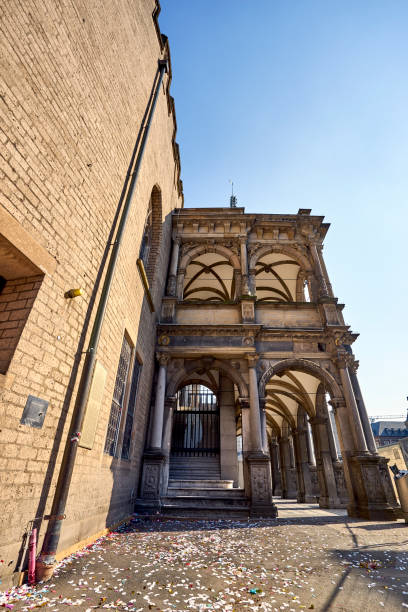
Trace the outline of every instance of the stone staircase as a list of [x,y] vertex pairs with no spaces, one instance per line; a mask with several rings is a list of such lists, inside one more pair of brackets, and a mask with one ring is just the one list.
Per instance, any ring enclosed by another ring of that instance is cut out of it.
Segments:
[[198,480],[202,479],[207,480],[220,480],[220,464],[219,457],[179,457],[171,456],[169,475],[170,480],[181,480],[185,479],[190,480]]
[[233,488],[233,481],[216,479],[173,479],[169,480],[167,495],[162,500],[161,513],[165,515],[183,518],[199,518],[216,519],[247,518],[249,514],[249,504],[243,489]]

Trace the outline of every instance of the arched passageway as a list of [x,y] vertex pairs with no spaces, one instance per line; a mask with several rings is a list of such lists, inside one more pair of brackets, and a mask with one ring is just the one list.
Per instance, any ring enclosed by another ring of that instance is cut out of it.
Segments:
[[267,435],[270,448],[274,493],[285,498],[296,498],[298,502],[318,502],[321,507],[332,508],[346,507],[347,503],[343,466],[338,454],[336,442],[337,432],[333,427],[326,398],[331,396],[327,386],[333,392],[326,375],[319,372],[318,366],[288,362],[285,367],[276,368],[269,378],[265,377],[264,390]]

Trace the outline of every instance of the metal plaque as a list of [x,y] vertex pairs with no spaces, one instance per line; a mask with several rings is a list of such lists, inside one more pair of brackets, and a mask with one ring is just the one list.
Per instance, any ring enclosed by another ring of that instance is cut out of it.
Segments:
[[40,398],[30,395],[29,395],[26,403],[20,423],[26,425],[37,428],[42,428],[49,402]]

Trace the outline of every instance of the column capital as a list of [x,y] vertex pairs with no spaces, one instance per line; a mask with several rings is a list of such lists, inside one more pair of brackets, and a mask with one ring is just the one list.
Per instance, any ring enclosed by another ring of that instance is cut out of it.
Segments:
[[332,407],[334,412],[335,412],[339,409],[345,409],[346,407],[346,403],[345,399],[341,398],[334,398],[328,401],[328,402]]
[[168,353],[158,352],[156,354],[156,358],[160,365],[160,366],[167,367],[168,363],[169,363],[171,358],[169,354]]
[[246,354],[245,356],[248,362],[248,367],[251,368],[256,368],[257,363],[259,358],[258,355],[252,354]]
[[247,242],[247,237],[246,235],[244,236],[239,236],[239,240],[240,244],[246,244]]
[[238,400],[241,409],[249,409],[250,407],[250,401],[248,397],[239,397]]

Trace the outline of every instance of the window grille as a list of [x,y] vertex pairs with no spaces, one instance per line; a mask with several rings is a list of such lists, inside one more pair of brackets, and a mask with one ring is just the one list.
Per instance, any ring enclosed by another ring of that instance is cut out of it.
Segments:
[[133,425],[137,394],[139,379],[142,365],[139,362],[136,356],[135,356],[129,399],[126,417],[121,455],[122,459],[130,459],[130,447]]
[[131,347],[125,336],[122,345],[118,368],[116,378],[111,408],[106,439],[105,443],[104,452],[115,457],[120,427],[123,404],[126,384],[130,360],[131,354]]
[[147,215],[140,249],[139,257],[143,262],[145,269],[147,269],[150,253],[152,241],[152,234],[153,230],[152,219],[152,209],[150,205]]
[[192,384],[181,389],[178,394],[176,409],[173,416],[172,445],[171,450],[172,456],[218,456],[220,450],[219,409],[216,396],[211,390],[202,385]]

